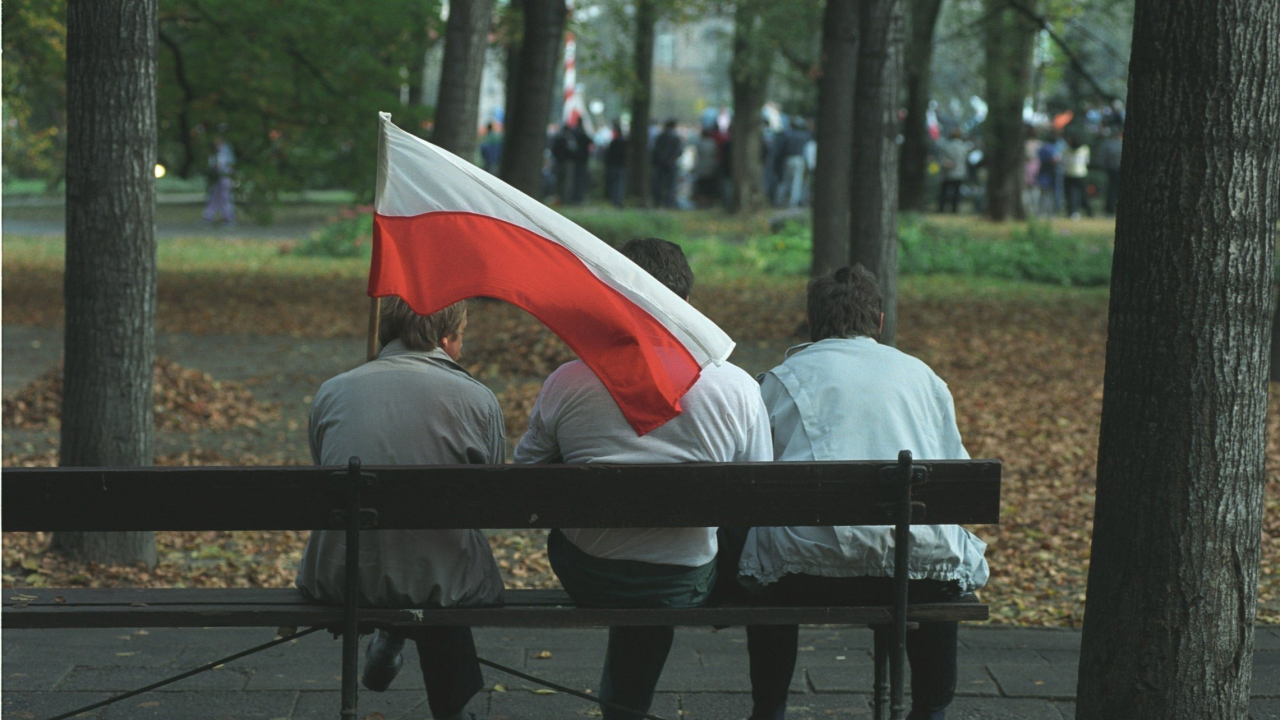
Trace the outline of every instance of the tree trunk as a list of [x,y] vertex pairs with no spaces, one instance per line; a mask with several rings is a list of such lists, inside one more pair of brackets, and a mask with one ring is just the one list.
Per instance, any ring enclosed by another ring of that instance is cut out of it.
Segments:
[[630,135],[626,146],[627,182],[627,195],[642,207],[650,206],[651,196],[649,133],[655,33],[657,13],[653,0],[637,0],[635,7],[635,43],[633,59],[634,84],[632,88]]
[[520,48],[519,81],[509,102],[500,178],[534,198],[541,198],[542,169],[547,142],[547,125],[550,119],[557,69],[564,40],[563,36],[567,12],[564,0],[523,0],[523,33]]
[[1269,376],[1271,381],[1280,381],[1280,299],[1277,300],[1276,310],[1273,314],[1271,342],[1271,351],[1270,371]]
[[1275,227],[1280,214],[1280,5],[1270,0],[1232,0],[1207,4],[1192,0],[1137,0],[1121,178],[1144,178],[1120,184],[1098,463],[1096,505],[1078,685],[1078,719],[1244,718],[1248,716],[1265,474],[1268,357]]
[[819,276],[847,264],[849,256],[849,205],[851,198],[854,97],[859,44],[859,13],[857,0],[828,0],[824,13],[817,135],[818,152],[813,185],[813,256],[812,275]]
[[[1024,103],[1030,92],[1033,47],[1039,28],[1025,13],[1009,6],[1009,0],[986,0],[986,21],[984,26],[986,53],[985,73],[987,90],[988,116],[983,125],[985,132],[985,160],[987,172],[987,215],[991,220],[1002,221],[1011,217],[1022,219],[1027,215],[1021,199],[1024,182],[1024,150],[1026,137],[1023,120]],[[1027,12],[1037,15],[1041,13],[1041,0],[1025,0]]]
[[[501,19],[501,26],[504,39],[506,79],[505,90],[506,114],[509,115],[510,107],[520,81],[520,51],[524,22],[523,18],[524,0],[510,0]],[[504,130],[510,119],[504,115]]]
[[[67,5],[67,99],[65,329],[65,367],[60,448],[62,466],[125,467],[153,464],[153,370],[155,362],[156,248],[154,229],[156,138],[157,0],[76,0]],[[152,567],[157,560],[153,533],[57,533],[53,546],[80,560],[114,564],[142,562]]]
[[925,186],[928,142],[926,118],[930,93],[930,69],[933,52],[933,36],[943,0],[912,0],[909,22],[910,26],[910,40],[904,55],[904,80],[906,87],[906,112],[902,127],[903,141],[901,149],[899,172],[899,209],[904,211],[925,212],[927,205]]
[[853,176],[851,186],[851,263],[860,263],[877,276],[881,288],[884,319],[881,341],[892,346],[896,336],[897,241],[898,117],[905,28],[904,0],[863,0],[860,17],[861,39],[857,69],[853,131]]
[[773,49],[766,31],[758,0],[739,0],[735,12],[735,29],[733,41],[733,63],[730,71],[734,107],[730,133],[730,174],[732,185],[732,213],[749,213],[764,207],[766,203],[763,181],[761,122],[761,113],[766,96],[773,58]]
[[466,160],[474,162],[477,145],[480,88],[485,63],[493,0],[452,0],[446,28],[446,37],[441,73],[439,97],[436,108],[433,142]]

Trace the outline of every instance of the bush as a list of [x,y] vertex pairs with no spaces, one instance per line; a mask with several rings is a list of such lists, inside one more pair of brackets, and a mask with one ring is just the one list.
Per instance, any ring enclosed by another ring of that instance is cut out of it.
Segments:
[[611,208],[607,210],[569,210],[561,213],[611,246],[618,247],[630,240],[636,238],[658,237],[674,241],[678,241],[679,227],[677,220],[671,213],[639,210],[616,210]]
[[339,215],[329,219],[324,226],[314,232],[293,251],[296,255],[307,257],[347,258],[370,257],[372,248],[372,214],[358,209],[349,209]]
[[1056,231],[1047,223],[1032,220],[1023,228],[1015,229],[1008,240],[994,239],[976,239],[959,230],[946,231],[927,223],[916,222],[904,223],[899,232],[899,272],[904,275],[950,274],[1024,280],[1062,285],[1091,286],[1105,285],[1109,282],[1112,259],[1111,246],[1104,241],[1079,237],[1066,230]]

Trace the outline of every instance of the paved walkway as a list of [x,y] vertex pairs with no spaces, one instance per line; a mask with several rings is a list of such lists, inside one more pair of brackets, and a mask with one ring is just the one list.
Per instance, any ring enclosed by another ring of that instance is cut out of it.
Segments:
[[[3,718],[46,718],[270,640],[266,629],[108,630],[11,630],[3,633]],[[113,720],[231,720],[337,717],[339,708],[340,644],[321,632],[83,716]],[[961,629],[959,695],[948,716],[953,720],[1071,720],[1080,633],[1068,630],[1010,629],[968,626]],[[721,631],[680,629],[651,712],[669,720],[745,718],[750,706],[744,631],[738,628]],[[802,629],[800,662],[794,680],[790,716],[793,720],[868,717],[872,674],[869,630],[818,627]],[[606,632],[596,629],[556,630],[481,629],[476,631],[480,656],[579,689],[596,691]],[[477,701],[493,720],[599,717],[598,708],[564,694],[539,694],[530,683],[486,669],[486,690]],[[416,719],[429,717],[415,656],[408,659],[392,690],[381,694],[361,692],[358,717],[368,720]],[[1280,628],[1258,628],[1253,687],[1253,720],[1280,720]]]

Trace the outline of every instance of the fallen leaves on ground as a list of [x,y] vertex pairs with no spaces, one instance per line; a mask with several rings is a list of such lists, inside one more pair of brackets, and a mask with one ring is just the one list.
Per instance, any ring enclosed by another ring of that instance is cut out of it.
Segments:
[[[259,403],[242,383],[215,380],[206,373],[186,368],[165,358],[157,358],[153,379],[155,423],[158,430],[189,432],[205,430],[223,430],[240,427],[252,428],[264,421],[278,419],[280,406],[275,403]],[[60,363],[2,401],[3,428],[33,429],[58,428],[60,421],[63,391],[63,367]]]
[[513,384],[496,394],[504,416],[506,436],[509,440],[518,440],[527,430],[529,416],[543,384],[535,382]]

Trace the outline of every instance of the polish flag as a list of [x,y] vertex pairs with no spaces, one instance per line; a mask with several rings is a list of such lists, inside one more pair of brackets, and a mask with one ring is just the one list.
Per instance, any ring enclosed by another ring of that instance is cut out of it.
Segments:
[[419,314],[430,314],[466,298],[484,296],[505,300],[531,313],[556,334],[597,374],[637,433],[643,435],[679,414],[681,399],[709,363],[721,364],[735,345],[719,327],[623,255],[563,216],[468,162],[396,127],[382,112],[369,292],[370,297],[400,296]]

